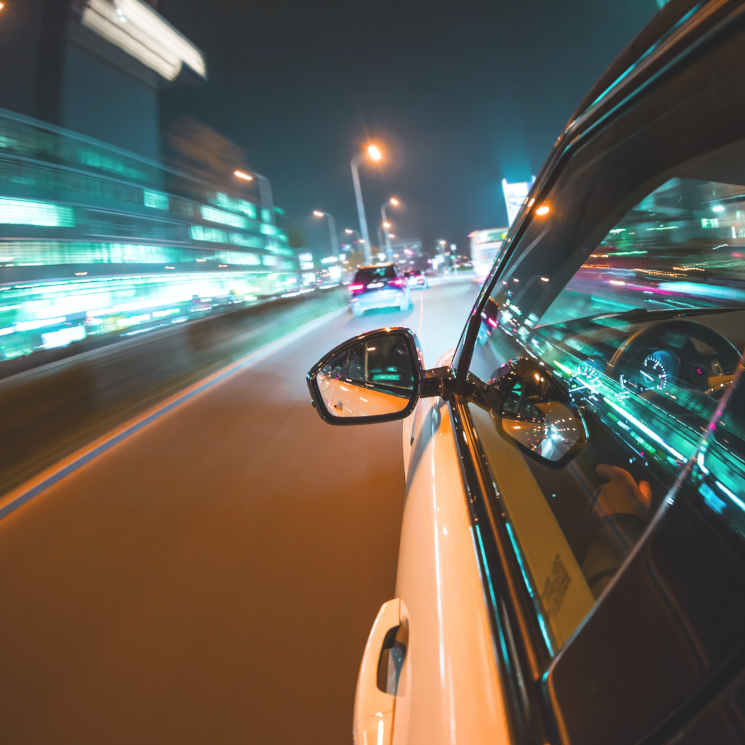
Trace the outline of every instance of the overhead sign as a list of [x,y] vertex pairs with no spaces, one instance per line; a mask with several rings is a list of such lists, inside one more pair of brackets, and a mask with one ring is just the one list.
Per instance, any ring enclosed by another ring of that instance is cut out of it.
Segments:
[[81,23],[169,81],[176,79],[184,64],[202,78],[206,78],[206,63],[203,54],[149,5],[141,0],[87,0],[83,10]]

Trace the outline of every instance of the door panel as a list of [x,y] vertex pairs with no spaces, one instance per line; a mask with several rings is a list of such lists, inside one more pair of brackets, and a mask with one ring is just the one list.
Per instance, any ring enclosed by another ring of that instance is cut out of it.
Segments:
[[493,641],[479,571],[448,404],[439,398],[422,400],[413,414],[404,423],[403,434],[407,481],[407,498],[404,511],[395,596],[401,599],[401,620],[408,624],[409,643],[399,682],[393,729],[393,745],[473,743],[501,744],[510,742]]

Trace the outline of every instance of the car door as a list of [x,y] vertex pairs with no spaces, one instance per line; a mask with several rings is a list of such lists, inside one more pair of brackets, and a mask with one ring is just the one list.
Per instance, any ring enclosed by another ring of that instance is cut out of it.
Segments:
[[470,498],[472,530],[478,530],[484,549],[478,556],[503,685],[502,697],[516,741],[573,743],[724,742],[745,739],[741,677],[745,656],[745,394],[743,380],[745,274],[740,263],[745,245],[745,141],[745,97],[729,85],[744,71],[737,52],[745,40],[739,4],[707,4],[696,14],[680,14],[677,36],[607,94],[570,124],[509,235],[504,258],[483,293],[455,359],[457,373],[452,404],[455,437]]

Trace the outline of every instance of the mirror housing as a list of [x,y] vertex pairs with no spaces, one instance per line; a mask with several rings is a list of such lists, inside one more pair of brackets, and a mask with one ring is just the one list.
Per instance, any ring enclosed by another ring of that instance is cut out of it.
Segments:
[[390,327],[365,333],[344,342],[329,352],[311,368],[306,377],[313,405],[323,420],[330,424],[343,425],[383,422],[406,418],[413,410],[422,393],[422,383],[425,377],[421,351],[417,338],[411,330],[401,327]]
[[586,444],[587,434],[584,422],[564,385],[555,379],[546,368],[527,358],[509,362],[500,370],[493,384],[497,385],[499,402],[497,426],[501,434],[534,458],[549,465],[560,466],[572,458]]

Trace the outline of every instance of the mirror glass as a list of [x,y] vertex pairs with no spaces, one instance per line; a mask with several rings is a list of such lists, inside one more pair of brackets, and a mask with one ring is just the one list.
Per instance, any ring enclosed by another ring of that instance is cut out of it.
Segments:
[[408,339],[403,333],[392,331],[369,335],[354,344],[350,344],[329,359],[317,373],[316,382],[324,404],[330,415],[338,418],[353,417],[368,417],[400,413],[406,409],[416,393],[415,373],[417,362]]
[[584,426],[577,412],[573,409],[563,393],[552,379],[539,368],[523,369],[523,374],[510,381],[505,391],[501,411],[501,425],[503,433],[535,455],[551,462],[560,461],[577,445],[585,440]]

